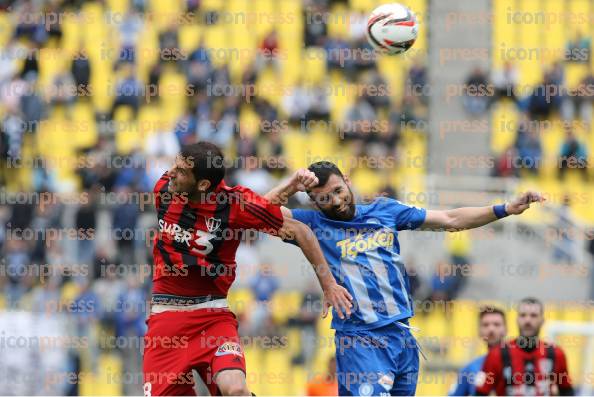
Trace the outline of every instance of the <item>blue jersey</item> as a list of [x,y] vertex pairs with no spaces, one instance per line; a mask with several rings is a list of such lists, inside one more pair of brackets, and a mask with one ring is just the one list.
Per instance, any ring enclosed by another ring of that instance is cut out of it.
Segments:
[[483,355],[470,362],[469,364],[462,368],[458,374],[457,383],[453,385],[449,393],[449,396],[474,396],[476,393],[476,388],[475,384],[477,375],[481,370],[486,356]]
[[396,200],[385,198],[378,198],[373,203],[357,205],[354,218],[349,221],[341,221],[328,218],[321,212],[312,210],[292,210],[293,217],[310,227],[317,236],[325,257],[337,282],[348,290],[354,298],[354,309],[350,319],[341,320],[334,312],[332,327],[338,330],[367,330],[381,327],[394,321],[408,318],[413,315],[413,306],[408,277],[400,255],[400,248],[397,237],[400,230],[417,229],[425,220],[426,210],[404,204]]

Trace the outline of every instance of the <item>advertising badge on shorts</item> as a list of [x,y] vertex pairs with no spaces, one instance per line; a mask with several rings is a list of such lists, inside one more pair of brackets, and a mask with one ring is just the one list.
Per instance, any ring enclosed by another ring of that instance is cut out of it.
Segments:
[[239,343],[231,342],[226,342],[220,346],[215,354],[215,356],[223,356],[228,355],[243,356],[242,349]]

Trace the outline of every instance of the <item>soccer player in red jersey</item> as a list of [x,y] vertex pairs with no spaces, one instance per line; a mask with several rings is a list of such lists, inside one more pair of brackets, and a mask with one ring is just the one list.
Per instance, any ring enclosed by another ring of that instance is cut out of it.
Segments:
[[518,338],[491,349],[487,355],[483,367],[476,380],[476,389],[477,395],[488,395],[494,391],[497,395],[524,396],[573,395],[574,393],[569,374],[565,354],[561,348],[550,343],[545,342],[539,339],[540,330],[544,322],[544,310],[542,302],[534,298],[525,298],[519,302],[517,323],[521,334]]
[[[283,218],[280,207],[242,186],[228,187],[223,180],[225,171],[223,154],[218,147],[205,141],[182,148],[174,165],[157,183],[154,190],[159,232],[154,241],[154,268],[151,310],[145,342],[143,369],[145,396],[170,395],[194,395],[193,368],[197,371],[213,395],[249,395],[245,373],[245,360],[238,334],[236,317],[228,308],[226,299],[227,293],[235,277],[235,254],[244,231],[252,229],[297,241],[306,257],[313,265],[324,293],[324,316],[330,306],[334,306],[340,316],[350,315],[351,297],[345,289],[337,284],[329,270],[315,235],[307,226],[295,220]],[[295,184],[316,184],[315,176],[299,171],[293,178]]]

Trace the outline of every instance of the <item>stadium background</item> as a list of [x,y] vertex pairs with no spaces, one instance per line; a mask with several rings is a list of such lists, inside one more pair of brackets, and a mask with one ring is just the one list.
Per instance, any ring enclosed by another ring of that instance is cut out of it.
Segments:
[[[336,1],[258,0],[157,1],[146,0],[72,1],[5,1],[0,3],[1,184],[0,233],[2,243],[0,389],[6,394],[53,394],[112,395],[141,393],[139,344],[144,330],[145,304],[150,292],[150,235],[156,220],[146,194],[182,143],[205,138],[221,145],[232,162],[228,182],[242,183],[261,193],[294,170],[322,157],[335,161],[349,174],[360,196],[388,195],[416,205],[435,208],[496,203],[530,187],[543,191],[549,202],[518,218],[511,218],[478,232],[448,234],[408,233],[401,235],[404,255],[416,284],[417,315],[413,322],[428,360],[422,362],[418,394],[443,394],[448,390],[459,367],[485,350],[476,335],[477,310],[483,302],[496,303],[507,310],[510,336],[516,335],[513,302],[529,294],[545,300],[547,321],[587,325],[594,323],[592,261],[593,186],[590,167],[559,173],[559,158],[569,146],[579,164],[585,164],[592,148],[591,89],[574,90],[592,84],[591,41],[594,2],[585,0],[517,0],[405,1],[421,22],[418,41],[405,56],[373,56],[364,37],[366,14],[382,2],[367,0]],[[325,373],[333,350],[328,320],[318,320],[314,275],[296,250],[265,238],[242,245],[238,257],[240,275],[230,297],[247,340],[248,383],[258,395],[305,394],[308,381]],[[566,351],[572,376],[578,385],[592,388],[592,339],[575,330],[556,339]],[[518,95],[475,95],[483,80],[499,88],[514,84]],[[574,130],[578,144],[565,145],[567,128]],[[551,87],[553,93],[543,102],[537,87]],[[298,196],[291,204],[305,207],[308,201]],[[511,64],[511,74],[501,73],[506,63]]]

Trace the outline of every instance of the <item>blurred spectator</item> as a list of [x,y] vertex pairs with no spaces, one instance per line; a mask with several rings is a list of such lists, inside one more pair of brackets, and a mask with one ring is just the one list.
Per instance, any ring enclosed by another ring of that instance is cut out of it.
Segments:
[[70,70],[72,75],[78,92],[83,92],[88,94],[82,96],[90,98],[90,93],[92,92],[89,87],[91,75],[91,67],[89,59],[85,51],[81,48],[74,56],[72,61]]
[[163,173],[169,169],[180,149],[180,145],[176,136],[172,131],[158,131],[147,138],[145,149],[145,151],[147,158],[147,182],[148,186],[154,186]]
[[411,96],[425,106],[427,105],[430,92],[428,84],[427,67],[421,59],[417,57],[408,72],[406,82],[406,90],[407,96]]
[[[139,279],[139,274],[127,271],[126,284],[118,296],[117,302],[115,307],[116,331],[116,337],[131,337],[142,338],[146,329],[145,323],[147,306],[145,293],[140,284]],[[140,355],[142,350],[137,349]]]
[[497,69],[493,72],[491,80],[494,87],[494,92],[491,100],[490,105],[494,104],[498,100],[504,98],[510,98],[517,104],[518,100],[515,94],[516,88],[519,83],[520,76],[517,67],[507,60],[504,64],[502,69]]
[[309,396],[338,396],[338,385],[336,377],[336,359],[334,355],[328,359],[327,373],[321,374],[316,374],[308,383],[306,387],[308,397]]
[[[27,275],[31,276],[32,272],[29,270],[31,265],[30,256],[26,244],[24,240],[8,239],[5,244],[4,256],[7,276],[5,287],[6,301],[7,308],[14,309],[18,308],[21,299],[27,291],[27,286],[26,279]],[[10,225],[14,228],[16,226]]]
[[11,38],[5,45],[0,48],[0,87],[3,85],[19,72],[20,64],[21,63],[17,62],[19,58],[18,54],[24,49],[23,45],[16,40],[15,38]]
[[45,104],[38,92],[37,80],[33,75],[29,75],[26,77],[27,89],[20,99],[20,107],[22,111],[23,119],[26,126],[25,132],[29,132],[33,133],[37,131],[38,125],[45,116]]
[[555,227],[555,232],[554,236],[557,236],[554,242],[553,258],[556,263],[562,263],[571,265],[575,263],[575,258],[576,246],[574,236],[577,225],[571,213],[571,200],[569,195],[565,195],[562,204],[555,210],[556,219],[554,229]]
[[0,124],[0,133],[1,137],[0,142],[2,149],[0,156],[6,160],[12,161],[21,159],[22,155],[23,136],[25,132],[25,123],[18,111],[10,109],[6,109],[6,113]]
[[31,301],[31,306],[30,310],[34,312],[43,313],[47,315],[56,313],[60,308],[60,276],[51,276],[44,280],[44,282],[36,286],[32,292]]
[[541,120],[545,120],[551,117],[552,112],[560,109],[561,99],[561,94],[558,76],[547,71],[544,76],[543,81],[534,88],[531,94],[527,99],[529,115],[531,119]]
[[[123,358],[123,373],[137,374],[142,371],[142,348],[139,348],[142,344],[146,330],[147,305],[145,293],[141,287],[138,274],[128,273],[126,280],[126,286],[118,296],[116,306],[115,319],[116,323],[115,332],[116,337],[127,342],[122,347],[118,346]],[[127,395],[135,395],[138,391],[134,383],[126,383],[124,390]],[[161,343],[163,342],[154,340],[149,343]]]
[[303,41],[306,48],[315,46],[319,47],[323,46],[325,38],[327,35],[327,22],[328,10],[325,1],[306,0],[303,7],[304,17],[304,37]]
[[200,47],[191,54],[186,73],[189,86],[194,92],[207,89],[209,85],[209,82],[212,82],[212,75],[214,70],[206,51],[204,48]]
[[290,123],[298,123],[306,118],[306,116],[310,109],[311,105],[311,97],[307,89],[303,84],[303,82],[299,82],[282,98],[282,107]]
[[377,110],[384,110],[389,108],[390,104],[391,90],[386,79],[381,75],[376,67],[375,67],[369,71],[367,75],[363,76],[362,82],[365,86],[364,95],[366,99],[373,108]]
[[20,110],[20,102],[22,95],[26,93],[28,86],[25,80],[21,76],[15,75],[10,81],[0,87],[0,101],[6,110],[15,113]]
[[567,125],[565,131],[565,139],[561,146],[558,161],[559,171],[558,175],[561,180],[563,180],[568,169],[576,169],[580,171],[584,180],[588,180],[588,162],[586,146],[577,138],[571,126]]
[[517,170],[514,166],[513,160],[517,157],[517,153],[515,145],[511,145],[501,153],[501,154],[497,156],[495,161],[495,165],[492,170],[492,176],[499,177],[503,177],[518,176]]
[[332,70],[347,71],[351,74],[353,65],[351,60],[350,53],[351,49],[349,43],[341,37],[329,37],[325,42],[324,47],[326,54],[327,69]]
[[213,108],[209,116],[203,115],[198,118],[197,129],[198,134],[197,135],[198,141],[207,141],[215,144],[224,149],[226,149],[234,136],[235,129],[238,123],[236,109],[232,108],[223,109],[220,105]]
[[75,298],[70,304],[69,310],[72,312],[76,327],[77,336],[82,339],[83,338],[88,341],[88,349],[84,349],[93,370],[95,370],[98,356],[98,347],[96,337],[94,331],[102,315],[101,303],[98,297],[92,289],[88,278],[83,276],[75,280],[75,284],[78,290]]
[[174,133],[177,139],[180,146],[192,144],[197,142],[197,119],[195,114],[195,110],[194,106],[189,102],[186,107],[185,111],[181,118],[176,122],[174,129]]
[[483,68],[477,65],[471,72],[465,81],[463,103],[465,111],[472,116],[480,116],[486,111],[489,103],[489,83],[487,74]]
[[463,277],[461,272],[456,270],[453,263],[448,263],[444,261],[439,261],[436,265],[434,274],[431,278],[431,291],[429,299],[432,301],[453,301],[457,296],[463,281]]
[[129,9],[118,27],[120,36],[120,48],[118,62],[129,62],[134,63],[136,59],[135,51],[140,35],[144,28],[144,22],[139,13],[134,11],[133,9]]
[[307,111],[306,118],[308,120],[323,120],[327,121],[330,117],[330,108],[331,110],[330,102],[328,96],[328,91],[327,87],[319,84],[309,89],[309,110]]
[[281,66],[278,58],[279,52],[279,47],[278,36],[277,31],[273,29],[266,35],[258,47],[258,51],[256,55],[256,66],[257,70],[261,70],[265,67],[269,65],[274,67],[275,71],[279,72]]
[[56,41],[55,46],[59,47],[63,35],[62,28],[62,23],[58,17],[62,12],[61,8],[61,4],[56,2],[49,2],[44,4],[45,8],[43,16],[43,26],[47,35],[49,39],[53,39]]
[[237,184],[247,187],[259,194],[265,194],[273,187],[274,181],[270,173],[260,166],[258,157],[244,157],[242,162],[244,166],[243,168],[236,171],[234,175],[234,179]]
[[582,32],[578,30],[575,35],[573,39],[569,40],[566,47],[566,61],[571,62],[580,62],[587,63],[590,61],[591,43],[591,38],[584,36]]
[[163,70],[163,65],[159,62],[155,62],[149,71],[148,84],[151,93],[151,97],[146,100],[154,101],[158,102],[160,98],[160,83],[161,77]]
[[316,283],[310,282],[307,287],[302,296],[302,300],[299,312],[296,317],[288,319],[287,326],[298,328],[301,332],[301,340],[299,344],[301,350],[297,356],[293,357],[292,361],[294,365],[307,365],[311,363],[316,352],[317,342],[318,341],[317,324],[322,308],[322,296]]
[[53,107],[62,106],[65,108],[67,117],[72,117],[72,107],[76,100],[77,96],[77,88],[74,79],[69,70],[56,75],[53,81],[50,96],[50,103]]
[[134,120],[137,117],[140,106],[141,100],[144,96],[144,87],[137,77],[134,67],[130,66],[126,67],[124,72],[124,76],[117,84],[114,103],[113,102],[109,118],[113,120],[117,109],[122,106],[128,106],[132,109]]
[[564,121],[571,122],[578,116],[585,125],[586,131],[590,131],[592,124],[592,106],[594,99],[594,75],[591,71],[587,76],[584,77],[576,88],[571,94],[564,97],[561,106],[561,115]]
[[118,188],[116,195],[117,203],[113,209],[112,215],[112,228],[113,236],[117,236],[116,243],[118,256],[117,259],[118,263],[125,265],[131,265],[135,263],[135,252],[136,230],[139,214],[139,206],[132,198],[132,192],[136,191],[131,187],[127,187],[123,185]]
[[365,139],[371,132],[373,127],[373,123],[377,118],[375,110],[363,96],[358,96],[356,99],[354,104],[347,110],[343,124],[343,134],[345,139],[353,139],[358,140]]
[[175,20],[169,24],[166,29],[162,31],[159,35],[160,59],[162,63],[172,62],[175,64],[181,59],[182,55],[181,50],[179,47],[179,26],[177,26]]
[[540,139],[540,133],[539,129],[534,122],[530,122],[525,115],[523,119],[519,124],[518,132],[516,136],[515,148],[522,168],[529,169],[532,173],[537,174],[541,165],[542,149]]
[[[81,238],[76,239],[77,253],[77,260],[78,264],[91,267],[95,254],[95,233],[97,229],[97,207],[94,199],[94,195],[88,195],[89,199],[86,203],[83,203],[79,206],[75,216],[75,226],[77,231],[82,231]],[[87,238],[87,236],[91,236],[93,238]]]
[[255,305],[250,318],[250,334],[259,335],[263,332],[262,327],[266,325],[270,320],[271,316],[271,303],[274,295],[279,287],[279,282],[278,278],[273,272],[272,267],[268,264],[261,263],[257,272],[252,279],[250,283],[250,288],[254,296],[255,301]]

